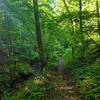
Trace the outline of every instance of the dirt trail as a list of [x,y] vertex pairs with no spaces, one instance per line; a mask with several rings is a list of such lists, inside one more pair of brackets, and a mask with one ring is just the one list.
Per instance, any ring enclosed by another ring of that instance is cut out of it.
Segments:
[[50,89],[47,90],[45,94],[45,100],[81,100],[78,94],[77,90],[74,86],[73,84],[72,86],[72,81],[71,83],[70,78],[69,79],[67,75],[66,74],[63,79],[63,76],[63,75],[57,72],[49,72],[47,76],[48,78]]

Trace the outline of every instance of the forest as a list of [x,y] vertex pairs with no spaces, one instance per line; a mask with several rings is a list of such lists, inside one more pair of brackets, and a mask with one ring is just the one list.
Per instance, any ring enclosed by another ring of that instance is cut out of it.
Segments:
[[100,0],[0,0],[0,100],[100,100]]

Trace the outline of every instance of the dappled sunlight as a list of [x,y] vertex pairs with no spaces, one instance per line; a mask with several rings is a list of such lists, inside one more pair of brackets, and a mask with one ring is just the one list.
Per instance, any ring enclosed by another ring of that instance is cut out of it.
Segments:
[[93,39],[93,40],[98,41],[100,42],[100,35],[99,34],[95,34],[95,33],[89,36]]
[[35,81],[34,79],[34,83],[38,85],[43,85],[44,84],[43,80],[36,79]]

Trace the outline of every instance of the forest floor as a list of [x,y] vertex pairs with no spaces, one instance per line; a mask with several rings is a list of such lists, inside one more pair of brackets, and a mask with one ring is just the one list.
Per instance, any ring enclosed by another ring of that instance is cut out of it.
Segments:
[[49,89],[46,91],[45,96],[45,100],[81,100],[80,97],[79,93],[76,87],[74,86],[72,81],[69,75],[64,75],[58,72],[49,72],[47,76],[48,77],[48,81]]

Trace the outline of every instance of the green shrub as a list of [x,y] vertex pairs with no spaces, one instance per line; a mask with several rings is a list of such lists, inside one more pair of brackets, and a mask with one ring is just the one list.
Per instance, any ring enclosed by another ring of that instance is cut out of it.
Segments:
[[100,61],[99,63],[100,59],[98,60],[93,64],[85,66],[78,68],[77,69],[73,71],[73,78],[77,87],[79,87],[80,91],[80,92],[83,96],[83,99],[86,100],[99,100],[100,96]]
[[[44,100],[44,94],[45,88],[46,78],[42,75],[44,74],[40,74],[35,77],[30,79],[25,82],[24,86],[21,87],[20,85],[19,88],[17,92],[15,93],[9,92],[5,93],[5,94],[2,99],[5,100]],[[13,92],[15,92],[14,90]]]

